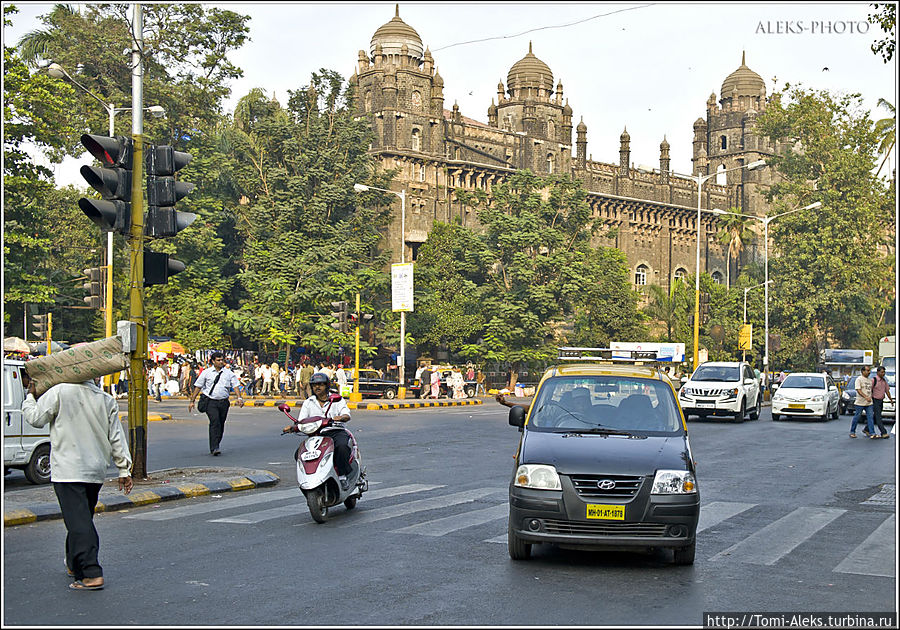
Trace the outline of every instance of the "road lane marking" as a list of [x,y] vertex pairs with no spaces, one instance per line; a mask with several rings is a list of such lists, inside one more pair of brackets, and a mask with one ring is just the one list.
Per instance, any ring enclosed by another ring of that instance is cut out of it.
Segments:
[[735,502],[722,502],[717,501],[701,505],[699,520],[698,521],[697,532],[703,531],[715,525],[753,507],[756,504],[750,504]]
[[487,508],[467,512],[412,525],[391,531],[391,533],[406,533],[437,537],[466,528],[505,518],[508,514],[508,505],[505,503]]
[[298,494],[299,490],[293,489],[252,494],[210,502],[172,508],[155,510],[126,515],[122,518],[129,519],[160,521],[167,520],[245,506],[292,498]]
[[484,540],[481,542],[490,543],[494,543],[507,544],[508,540],[508,534],[504,534],[493,538]]
[[751,564],[772,565],[838,517],[847,511],[842,509],[807,507],[801,507],[756,532],[742,541],[711,557],[710,560],[719,560],[728,558]]
[[894,536],[894,532],[896,525],[896,516],[892,513],[870,535],[839,563],[833,572],[845,573],[883,577],[895,577],[896,549],[896,542]]
[[508,493],[508,488],[481,488],[473,490],[464,491],[432,498],[422,499],[362,512],[350,522],[342,525],[348,527],[355,527],[364,523],[369,523],[416,513],[474,501],[491,495]]
[[[298,489],[293,491],[293,495],[297,500],[293,503],[287,505],[236,516],[210,520],[207,522],[241,524],[252,524],[277,518],[305,513],[307,509],[306,502],[303,494]],[[440,485],[411,484],[407,485],[368,491],[361,497],[367,501],[410,493],[419,492],[445,487]]]

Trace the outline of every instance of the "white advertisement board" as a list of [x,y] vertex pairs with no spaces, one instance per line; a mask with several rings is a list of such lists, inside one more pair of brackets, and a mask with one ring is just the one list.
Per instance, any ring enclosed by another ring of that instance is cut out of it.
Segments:
[[[634,342],[610,342],[610,347],[613,351],[618,350],[625,351],[653,351],[657,353],[657,360],[661,361],[684,362],[685,343],[679,343]],[[619,355],[613,352],[614,358],[631,358],[631,355],[626,353]]]
[[411,312],[414,310],[413,305],[413,263],[396,263],[391,265],[392,283],[392,310],[395,312]]

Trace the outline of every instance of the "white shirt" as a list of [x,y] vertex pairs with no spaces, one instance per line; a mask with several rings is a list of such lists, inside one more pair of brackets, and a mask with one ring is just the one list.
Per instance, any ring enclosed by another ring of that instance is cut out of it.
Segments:
[[326,402],[322,405],[316,396],[312,394],[303,404],[298,419],[301,422],[305,419],[316,416],[320,416],[330,418],[334,418],[338,416],[345,415],[348,419],[344,422],[349,422],[350,416],[350,411],[344,399],[333,403]]
[[51,457],[51,482],[104,483],[111,456],[117,468],[119,477],[130,477],[132,463],[124,430],[118,416],[118,406],[113,397],[103,391],[91,382],[77,384],[63,383],[51,387],[37,400],[29,393],[22,405],[24,420],[38,429],[50,423]]
[[158,365],[154,368],[153,377],[153,384],[166,384],[167,380],[167,377],[165,369],[162,366]]
[[264,381],[272,382],[272,374],[271,369],[267,364],[263,364],[259,371],[259,372],[263,380]]
[[339,386],[342,387],[347,385],[347,375],[345,371],[341,366],[337,370],[335,375]]
[[229,368],[225,367],[221,369],[222,374],[215,385],[215,389],[210,391],[215,380],[218,374],[214,367],[208,367],[202,372],[193,385],[201,389],[201,392],[210,398],[218,400],[227,399],[229,396],[229,388],[233,388],[237,391],[240,386],[240,382],[238,378]]

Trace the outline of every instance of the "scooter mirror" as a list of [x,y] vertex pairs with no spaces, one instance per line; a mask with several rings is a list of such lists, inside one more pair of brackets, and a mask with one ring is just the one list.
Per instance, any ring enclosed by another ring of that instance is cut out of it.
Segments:
[[290,406],[285,403],[281,403],[283,404],[278,405],[278,409],[283,412],[286,413],[290,411]]
[[331,393],[328,398],[329,402],[333,402],[332,403],[341,401],[344,398],[339,394],[335,393]]

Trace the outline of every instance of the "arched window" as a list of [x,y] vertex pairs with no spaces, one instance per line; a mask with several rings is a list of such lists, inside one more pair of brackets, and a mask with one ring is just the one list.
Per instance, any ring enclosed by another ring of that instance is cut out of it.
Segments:
[[635,275],[635,285],[642,286],[647,284],[647,277],[649,273],[649,268],[643,264],[638,266]]
[[723,186],[727,184],[727,179],[726,168],[724,164],[723,164],[718,167],[716,175],[716,184]]
[[723,282],[723,277],[722,273],[718,271],[714,271],[712,274],[712,278],[715,283],[718,284],[722,284]]
[[675,282],[684,282],[687,276],[687,271],[683,268],[679,268],[675,270],[674,276]]
[[372,96],[371,91],[366,90],[364,99],[365,107],[365,111],[368,112],[372,111]]
[[426,173],[426,169],[424,164],[421,164],[419,168],[419,179],[420,183],[425,181]]
[[417,151],[421,150],[420,147],[420,129],[414,128],[411,135],[411,150]]
[[723,150],[727,149],[727,137],[724,135],[720,136],[721,148]]
[[555,126],[554,122],[552,119],[548,120],[548,127],[547,125],[548,133],[548,137],[551,139],[555,139]]
[[547,163],[546,161],[547,172],[551,174],[554,172],[554,162],[553,157],[554,157],[552,153],[548,153],[547,156]]

